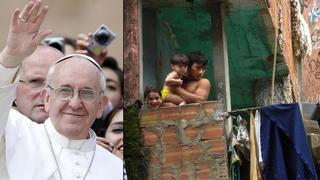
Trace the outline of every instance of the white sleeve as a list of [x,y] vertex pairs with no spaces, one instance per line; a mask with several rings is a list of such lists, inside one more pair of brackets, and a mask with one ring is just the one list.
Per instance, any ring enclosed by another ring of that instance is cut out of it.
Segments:
[[17,71],[19,68],[20,67],[12,68],[7,68],[5,67],[0,64],[0,87],[5,86],[11,84],[14,80],[15,74],[16,76]]
[[17,83],[12,83],[17,72],[18,68],[7,68],[3,66],[0,63],[0,140],[1,138],[4,134],[5,127],[8,119],[9,112],[11,108],[16,95],[16,89]]

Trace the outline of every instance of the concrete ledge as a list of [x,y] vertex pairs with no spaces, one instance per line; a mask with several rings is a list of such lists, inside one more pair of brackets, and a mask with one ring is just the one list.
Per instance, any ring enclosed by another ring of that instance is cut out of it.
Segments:
[[222,105],[220,101],[204,101],[206,102],[198,103],[194,103],[181,106],[171,107],[163,107],[155,109],[151,109],[141,110],[140,113],[141,120],[140,121],[140,127],[146,127],[151,126],[162,121],[169,121],[181,119],[191,120],[202,115],[208,117],[213,116],[215,109],[220,108]]

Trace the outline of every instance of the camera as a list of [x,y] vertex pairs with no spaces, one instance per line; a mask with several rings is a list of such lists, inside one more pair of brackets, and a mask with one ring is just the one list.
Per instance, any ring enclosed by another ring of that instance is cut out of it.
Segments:
[[89,44],[88,49],[93,53],[96,55],[99,55],[111,42],[115,39],[115,35],[107,26],[103,25],[101,25],[92,36],[89,41]]
[[65,52],[64,46],[65,42],[63,37],[50,37],[46,38],[43,40],[44,44],[45,44],[52,47],[57,49],[63,53]]

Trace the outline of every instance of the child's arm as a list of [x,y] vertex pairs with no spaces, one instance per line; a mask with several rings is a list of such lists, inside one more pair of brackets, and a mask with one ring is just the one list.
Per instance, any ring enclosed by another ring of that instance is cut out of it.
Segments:
[[187,87],[181,88],[183,87],[178,87],[174,89],[174,93],[178,95],[188,103],[193,103],[206,101],[208,98],[210,92],[210,88],[211,86],[210,81],[207,80],[209,79],[202,79],[198,81],[197,89],[193,92],[192,93],[187,91]]
[[170,86],[180,86],[184,83],[183,82],[179,77],[178,72],[177,74],[174,70],[173,72],[169,73],[166,78],[165,81],[165,85]]

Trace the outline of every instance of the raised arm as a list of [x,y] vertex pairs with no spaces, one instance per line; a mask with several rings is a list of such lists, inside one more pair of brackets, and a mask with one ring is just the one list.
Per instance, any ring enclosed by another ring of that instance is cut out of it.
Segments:
[[165,81],[165,85],[170,86],[180,86],[184,83],[183,82],[178,76],[178,72],[177,74],[174,70],[173,72],[169,73],[166,78]]
[[85,34],[81,33],[80,35],[79,33],[76,43],[76,53],[83,54],[93,57],[98,63],[100,65],[102,65],[104,61],[108,54],[108,50],[106,48],[98,55],[97,55],[93,53],[88,50],[89,43],[89,39],[92,38],[92,33]]
[[198,85],[194,93],[189,92],[181,87],[178,87],[173,91],[180,96],[188,103],[194,103],[206,101],[208,98],[210,91],[211,84],[210,84],[209,80],[205,79],[201,79],[200,81],[199,79]]
[[2,137],[4,132],[5,127],[7,122],[10,109],[15,96],[16,88],[15,90],[16,84],[12,84],[15,75],[19,65],[25,58],[33,53],[37,46],[44,37],[50,33],[50,31],[39,31],[39,28],[43,21],[46,14],[48,10],[48,7],[43,7],[42,3],[41,1],[31,2],[26,5],[21,13],[18,9],[15,10],[12,16],[8,34],[7,43],[4,49],[0,54],[0,137]]
[[36,2],[31,1],[27,4],[21,12],[18,8],[14,12],[12,16],[8,34],[7,42],[5,47],[0,55],[0,64],[5,67],[9,68],[13,68],[19,66],[24,58],[32,54],[36,48],[45,37],[51,33],[51,30],[39,31],[40,27],[48,11],[48,7],[43,5],[41,0],[34,1]]

